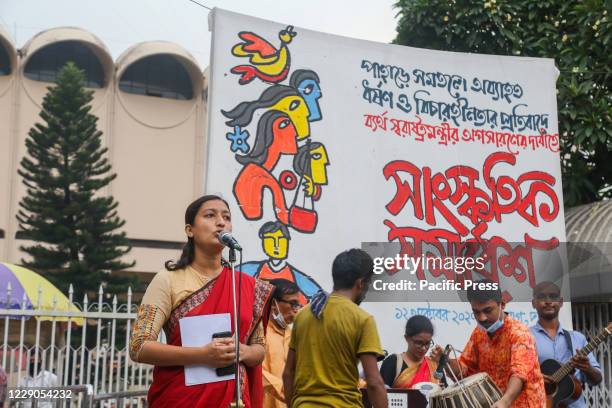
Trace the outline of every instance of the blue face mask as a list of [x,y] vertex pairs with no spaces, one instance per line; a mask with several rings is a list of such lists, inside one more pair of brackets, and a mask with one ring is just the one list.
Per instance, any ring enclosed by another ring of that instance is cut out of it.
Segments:
[[480,323],[478,321],[478,326],[488,334],[491,335],[496,332],[504,326],[504,320],[501,319],[503,311],[504,310],[500,310],[500,315],[497,321],[487,328]]

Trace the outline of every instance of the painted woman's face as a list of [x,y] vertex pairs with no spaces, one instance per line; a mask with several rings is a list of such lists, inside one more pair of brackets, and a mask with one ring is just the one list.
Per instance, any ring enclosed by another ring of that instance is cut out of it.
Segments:
[[275,119],[272,126],[274,143],[277,145],[280,152],[286,154],[297,154],[297,133],[294,125],[288,117],[283,116]]
[[329,164],[328,156],[324,146],[320,146],[310,151],[311,163],[311,174],[313,183],[321,185],[327,185],[327,172],[326,168]]
[[319,84],[315,80],[311,79],[305,79],[298,84],[298,91],[306,103],[309,111],[309,115],[308,120],[312,122],[322,119],[320,107],[318,101],[322,96],[322,93]]
[[298,136],[298,140],[302,140],[310,136],[310,128],[308,120],[309,112],[307,105],[303,98],[300,96],[287,96],[278,102],[269,109],[276,110],[286,113],[295,127]]

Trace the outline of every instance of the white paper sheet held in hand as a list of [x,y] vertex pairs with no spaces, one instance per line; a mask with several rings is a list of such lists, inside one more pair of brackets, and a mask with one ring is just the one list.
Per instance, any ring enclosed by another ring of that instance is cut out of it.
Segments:
[[[185,317],[179,320],[182,346],[189,347],[200,347],[212,342],[212,334],[222,332],[231,331],[230,313],[224,313],[222,314],[217,314]],[[185,375],[185,386],[217,382],[235,379],[233,374],[219,377],[216,373],[215,368],[204,365],[192,365],[184,367]]]

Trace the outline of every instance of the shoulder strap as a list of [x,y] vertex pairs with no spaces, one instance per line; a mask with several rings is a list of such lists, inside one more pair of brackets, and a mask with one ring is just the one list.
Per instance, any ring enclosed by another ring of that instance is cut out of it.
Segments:
[[567,346],[570,352],[570,355],[574,356],[574,351],[572,343],[571,336],[570,332],[564,329],[563,330],[563,334],[565,338]]

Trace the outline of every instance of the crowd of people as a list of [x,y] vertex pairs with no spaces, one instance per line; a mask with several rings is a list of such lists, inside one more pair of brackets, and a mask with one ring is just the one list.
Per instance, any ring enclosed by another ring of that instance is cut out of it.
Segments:
[[[374,318],[359,306],[364,299],[373,275],[373,258],[358,248],[342,252],[334,259],[331,270],[333,289],[330,293],[318,291],[303,308],[297,284],[284,279],[265,281],[236,272],[241,282],[238,340],[241,401],[235,402],[235,380],[219,381],[186,386],[184,366],[198,364],[216,368],[232,365],[236,358],[235,337],[221,337],[199,347],[182,347],[179,320],[184,317],[224,313],[232,314],[232,270],[222,257],[223,246],[218,237],[221,232],[231,231],[232,224],[229,206],[220,196],[207,195],[189,204],[185,216],[185,232],[188,240],[178,262],[166,262],[166,270],[158,273],[148,287],[140,306],[130,342],[130,356],[135,361],[155,365],[153,381],[147,396],[150,407],[296,407],[362,407],[361,387],[367,390],[367,398],[373,407],[388,407],[387,389],[410,389],[421,383],[438,383],[440,379],[435,375],[445,350],[434,342],[434,326],[427,317],[418,315],[407,320],[405,328],[406,351],[384,355]],[[595,385],[602,381],[601,369],[592,355],[578,352],[587,342],[581,333],[564,329],[559,322],[559,311],[563,304],[559,288],[553,283],[545,282],[536,286],[533,293],[533,306],[538,314],[538,323],[530,328],[506,314],[500,290],[469,289],[467,296],[477,324],[458,359],[449,359],[445,371],[461,379],[477,373],[486,373],[501,391],[501,397],[491,408],[542,408],[546,403],[545,385],[555,381],[541,372],[539,363],[550,358],[570,364],[581,382]],[[583,396],[571,401],[570,408],[579,408],[587,406]],[[161,330],[165,331],[167,344],[156,341]]]

